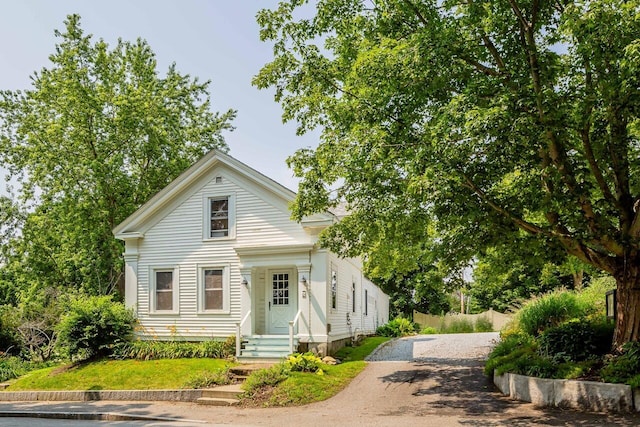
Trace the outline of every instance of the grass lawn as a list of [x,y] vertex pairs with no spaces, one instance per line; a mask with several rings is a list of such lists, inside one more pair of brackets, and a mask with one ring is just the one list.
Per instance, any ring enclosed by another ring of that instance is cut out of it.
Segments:
[[189,379],[206,371],[218,371],[231,364],[227,360],[204,359],[166,359],[145,361],[135,360],[103,360],[69,368],[59,367],[49,368],[33,371],[15,381],[7,390],[11,391],[24,390],[110,390],[177,389],[184,388]]
[[346,387],[366,366],[364,358],[372,352],[378,345],[391,339],[387,337],[370,337],[364,339],[361,345],[357,347],[345,347],[336,354],[336,358],[341,359],[343,363],[336,365],[322,365],[324,375],[313,373],[291,372],[286,380],[269,390],[268,394],[260,396],[257,401],[244,403],[250,406],[281,406],[302,405],[330,398]]
[[363,360],[367,356],[381,344],[392,339],[388,337],[369,337],[364,339],[360,346],[354,347],[344,347],[337,352],[336,357],[344,362]]

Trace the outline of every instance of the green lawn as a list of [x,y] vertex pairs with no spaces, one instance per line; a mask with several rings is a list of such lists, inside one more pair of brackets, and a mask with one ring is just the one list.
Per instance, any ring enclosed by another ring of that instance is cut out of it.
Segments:
[[362,360],[367,356],[381,344],[392,339],[388,337],[369,337],[364,339],[360,346],[354,347],[344,347],[337,352],[336,357],[344,362]]
[[184,388],[189,379],[206,371],[216,371],[230,365],[228,361],[215,359],[204,359],[166,359],[145,361],[135,360],[104,360],[66,369],[59,367],[49,368],[33,371],[20,378],[9,387],[7,391],[28,390],[96,390],[175,389]]

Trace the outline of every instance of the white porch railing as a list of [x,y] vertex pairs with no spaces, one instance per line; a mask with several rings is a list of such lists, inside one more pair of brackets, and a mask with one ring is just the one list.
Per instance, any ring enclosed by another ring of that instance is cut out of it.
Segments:
[[241,333],[242,327],[249,317],[251,313],[250,309],[239,323],[236,323],[236,357],[240,357],[241,353],[242,336]]
[[299,310],[294,318],[294,320],[290,321],[289,322],[289,349],[290,353],[294,353],[294,329],[298,322],[301,315],[301,310]]

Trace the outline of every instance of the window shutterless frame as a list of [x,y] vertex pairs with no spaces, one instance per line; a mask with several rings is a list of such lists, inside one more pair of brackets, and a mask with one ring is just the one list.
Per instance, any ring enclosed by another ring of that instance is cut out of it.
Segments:
[[170,267],[152,267],[150,270],[149,309],[151,314],[179,314],[179,271],[177,267]]
[[235,194],[221,194],[219,195],[208,195],[203,198],[203,240],[209,240],[213,241],[217,240],[234,239],[236,231],[235,210]]
[[198,314],[225,314],[230,312],[230,270],[228,265],[210,264],[199,264],[197,268],[198,306]]

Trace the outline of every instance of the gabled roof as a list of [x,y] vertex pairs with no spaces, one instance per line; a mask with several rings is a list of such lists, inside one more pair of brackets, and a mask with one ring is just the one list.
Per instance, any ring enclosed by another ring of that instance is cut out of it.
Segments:
[[[162,209],[186,191],[199,179],[219,165],[223,165],[248,179],[267,191],[289,202],[295,199],[296,193],[238,160],[218,150],[212,150],[190,167],[112,230],[115,237],[121,239],[142,237],[140,230],[143,225]],[[329,212],[322,214],[317,214],[303,220],[303,225],[307,221],[314,223],[323,223],[328,224],[334,221],[335,216]]]

